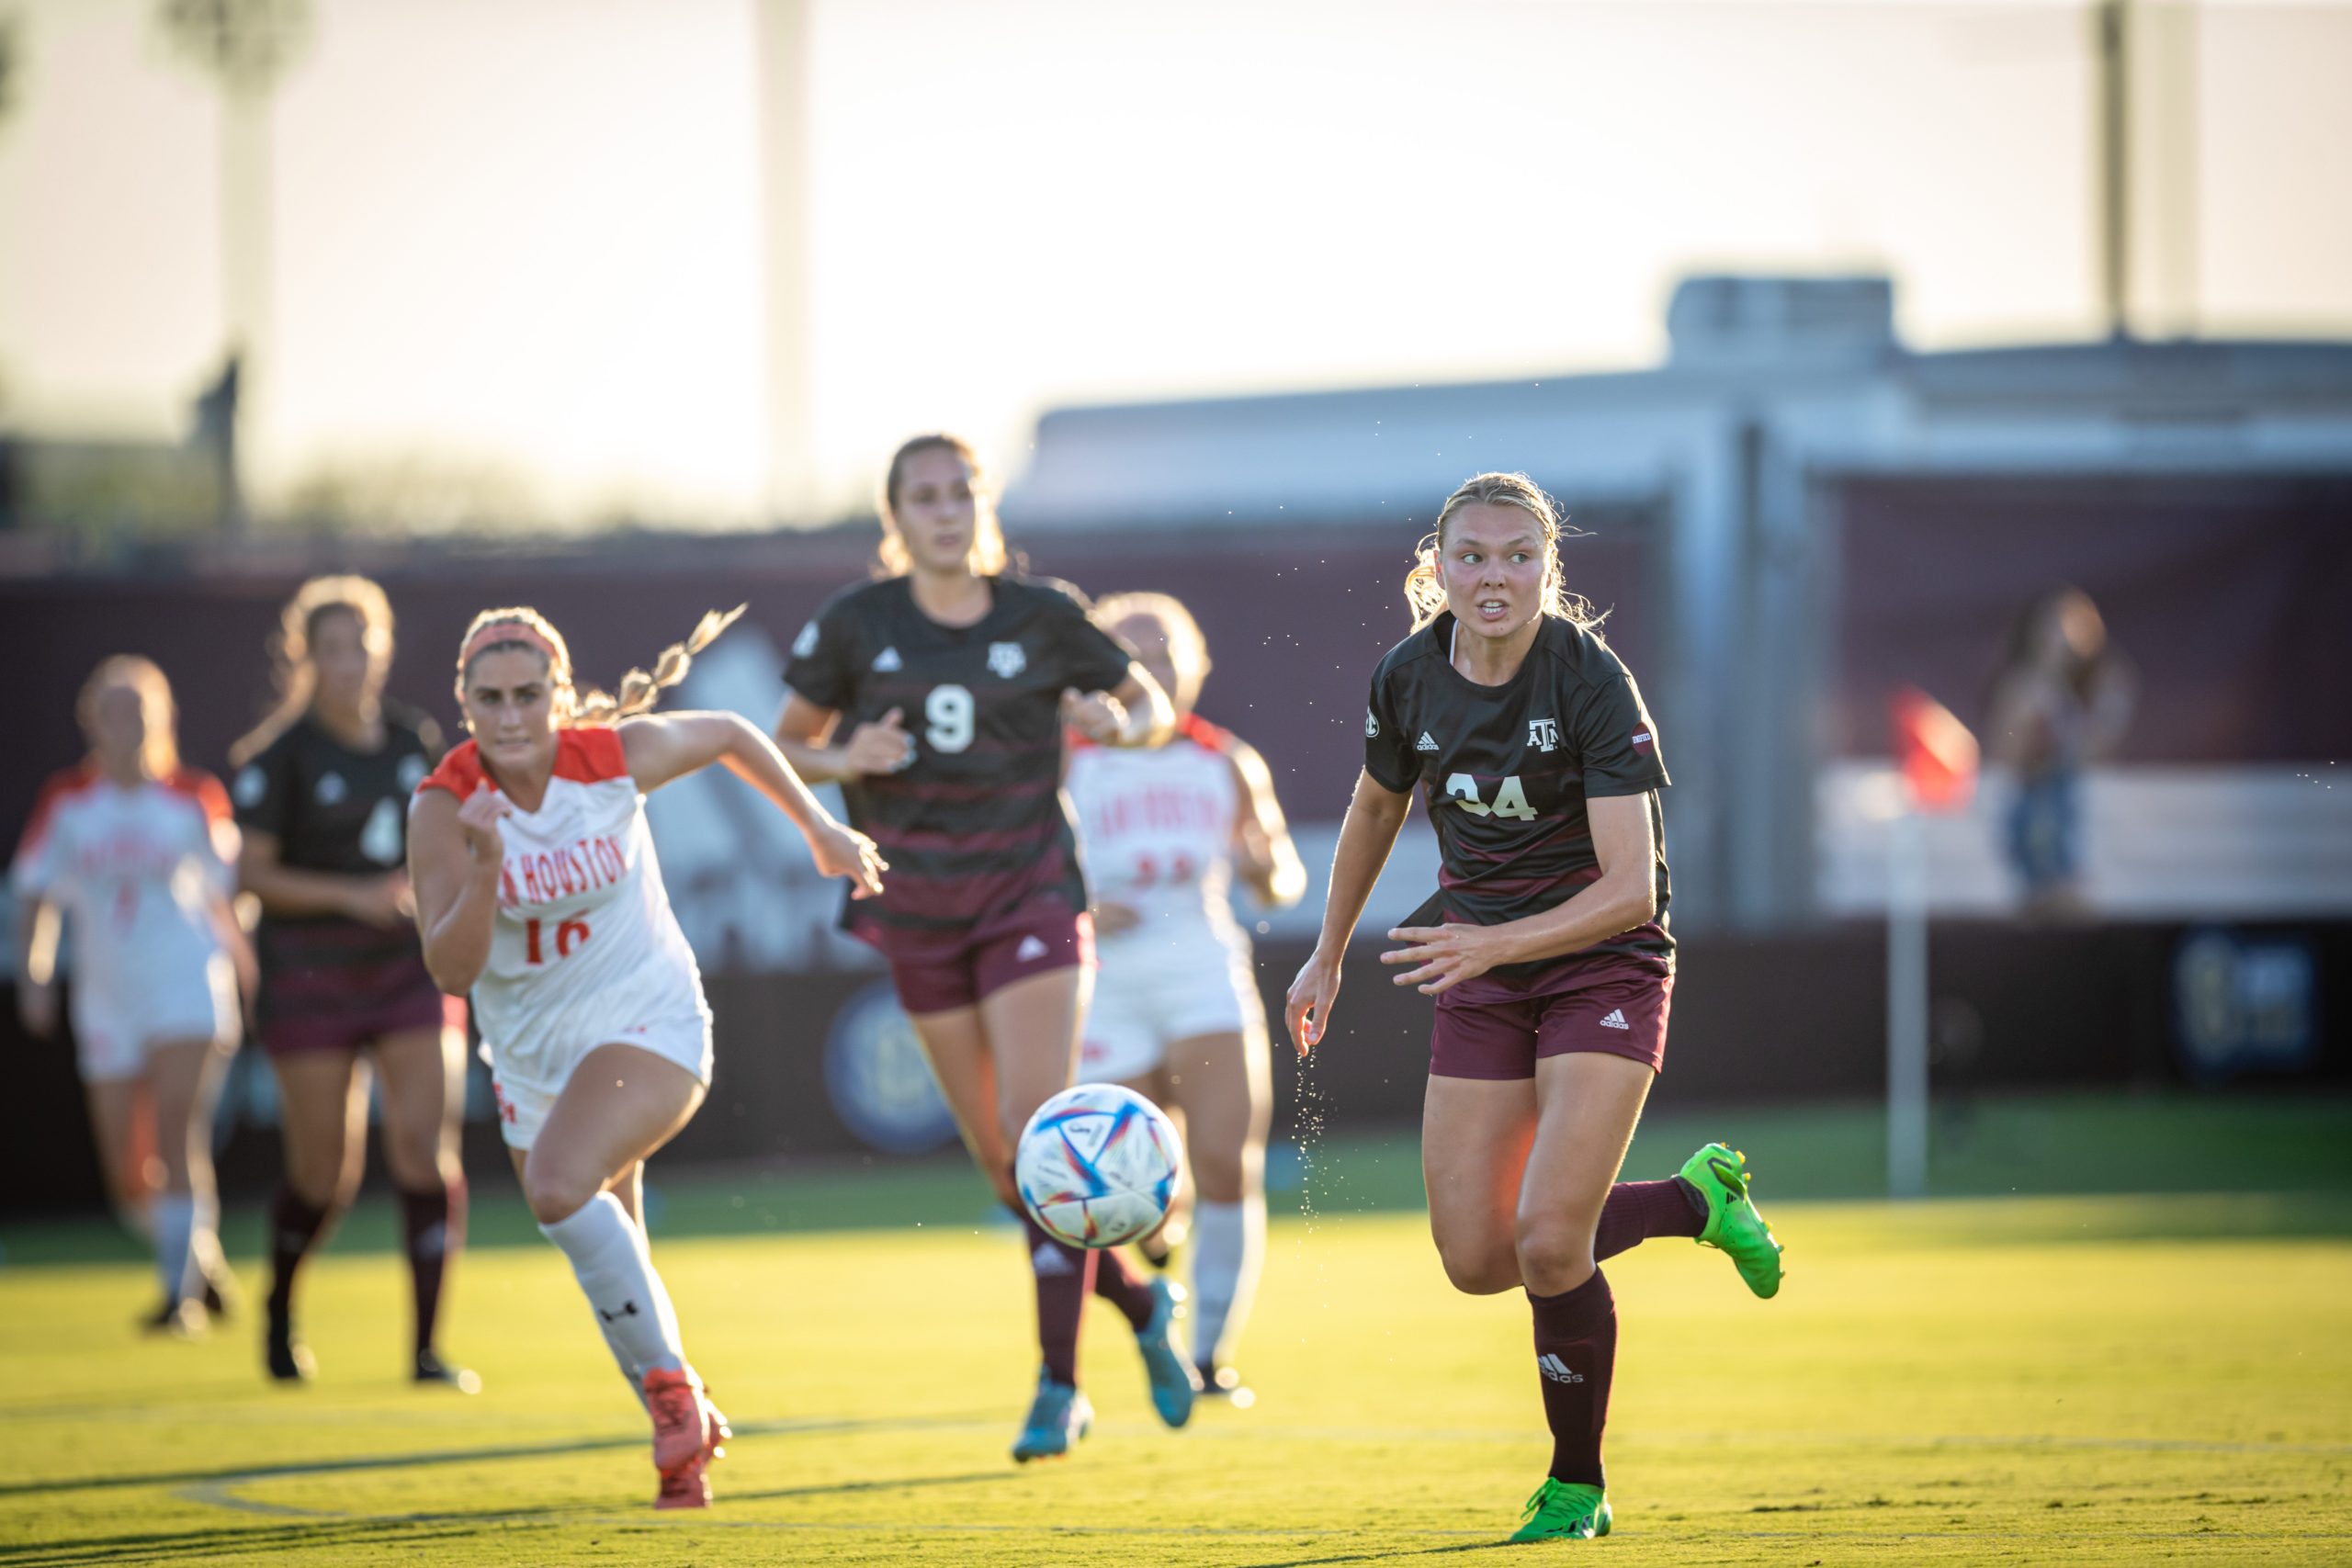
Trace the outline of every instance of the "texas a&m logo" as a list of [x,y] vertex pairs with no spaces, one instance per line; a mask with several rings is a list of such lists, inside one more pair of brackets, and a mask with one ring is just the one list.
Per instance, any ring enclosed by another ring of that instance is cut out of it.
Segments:
[[1540,718],[1530,721],[1528,728],[1528,744],[1544,752],[1550,752],[1555,750],[1559,742],[1559,731],[1555,721],[1551,718]]

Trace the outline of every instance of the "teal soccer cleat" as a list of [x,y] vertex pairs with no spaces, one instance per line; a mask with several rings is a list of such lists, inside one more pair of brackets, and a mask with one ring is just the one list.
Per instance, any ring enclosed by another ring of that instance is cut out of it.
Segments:
[[1153,1279],[1150,1285],[1155,1308],[1147,1325],[1136,1332],[1137,1344],[1145,1364],[1152,1404],[1162,1421],[1171,1428],[1186,1426],[1201,1388],[1200,1374],[1174,1341],[1173,1325],[1183,1313],[1183,1287],[1163,1276]]
[[1037,1392],[1011,1452],[1017,1462],[1065,1456],[1072,1446],[1090,1433],[1093,1418],[1091,1404],[1075,1386],[1056,1382],[1048,1373],[1041,1373]]

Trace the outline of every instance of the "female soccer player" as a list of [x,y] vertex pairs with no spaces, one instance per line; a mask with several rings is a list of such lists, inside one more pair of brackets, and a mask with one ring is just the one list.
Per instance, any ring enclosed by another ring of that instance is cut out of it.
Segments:
[[707,615],[689,641],[667,649],[651,676],[632,670],[616,697],[576,691],[565,640],[537,611],[515,607],[480,614],[462,642],[457,689],[472,739],[454,749],[419,788],[412,810],[409,854],[425,961],[437,983],[452,995],[470,990],[494,1076],[503,1134],[539,1228],[568,1257],[616,1360],[651,1415],[659,1507],[701,1507],[708,1502],[707,1467],[729,1431],[684,1354],[675,1311],[650,1258],[638,1208],[643,1161],[682,1130],[702,1101],[711,1073],[709,1019],[695,963],[667,900],[643,810],[642,793],[717,762],[764,793],[801,830],[821,874],[849,877],[857,895],[875,893],[882,863],[870,841],[833,821],[758,729],[727,713],[645,713],[732,616]]
[[1250,940],[1233,918],[1229,891],[1236,874],[1262,906],[1286,908],[1302,897],[1307,882],[1262,760],[1253,749],[1193,711],[1211,663],[1199,626],[1182,602],[1161,592],[1115,594],[1096,605],[1095,620],[1135,650],[1136,662],[1171,696],[1177,733],[1156,748],[1115,751],[1079,740],[1069,759],[1068,786],[1078,814],[1096,898],[1092,910],[1100,968],[1083,1034],[1081,1077],[1122,1081],[1182,1118],[1196,1199],[1191,1229],[1193,1351],[1204,1393],[1250,1403],[1231,1359],[1254,1296],[1264,1248],[1263,1160],[1272,1101],[1265,1014],[1254,980]]
[[1063,1453],[1091,1427],[1091,1409],[1076,1385],[1078,1329],[1089,1289],[1117,1304],[1136,1332],[1160,1418],[1179,1427],[1191,1416],[1195,1374],[1171,1338],[1180,1294],[1165,1280],[1143,1281],[1117,1254],[1070,1247],[1052,1238],[1020,1209],[1011,1152],[1029,1115],[1071,1081],[1092,960],[1088,896],[1060,784],[1065,697],[1069,725],[1101,745],[1156,744],[1173,722],[1166,696],[1062,584],[1011,574],[990,496],[971,447],[951,435],[922,435],[894,455],[880,497],[882,578],[835,595],[795,641],[776,740],[805,778],[841,781],[852,822],[873,837],[898,866],[880,897],[847,907],[844,927],[881,951],[971,1153],[996,1191],[1027,1225],[1043,1363],[1035,1399],[1012,1451],[1018,1461]]
[[407,801],[441,754],[439,729],[430,718],[383,698],[392,650],[393,617],[381,588],[361,576],[310,580],[284,607],[277,646],[282,699],[272,715],[232,749],[232,793],[243,838],[240,879],[262,904],[259,942],[263,978],[257,1030],[277,1077],[286,1168],[272,1213],[272,1279],[264,1348],[270,1375],[289,1382],[311,1376],[315,1360],[294,1331],[293,1301],[299,1269],[351,1201],[363,1171],[369,1097],[366,1051],[381,1077],[385,1155],[400,1200],[413,1288],[412,1374],[417,1383],[478,1390],[478,1377],[440,1359],[435,1331],[448,1266],[462,1244],[467,1202],[458,1143],[464,1089],[465,1003],[442,994],[425,966],[415,932],[406,861]]
[[1337,847],[1320,942],[1288,992],[1285,1021],[1302,1055],[1328,1033],[1345,946],[1419,783],[1441,844],[1440,891],[1390,937],[1396,981],[1437,998],[1422,1143],[1433,1236],[1450,1281],[1469,1294],[1524,1288],[1533,1312],[1537,1371],[1555,1454],[1513,1540],[1597,1537],[1611,1528],[1600,1452],[1616,1337],[1614,1303],[1597,1262],[1652,1235],[1687,1235],[1726,1250],[1758,1296],[1778,1290],[1781,1249],[1747,1199],[1744,1156],[1711,1144],[1666,1182],[1612,1184],[1662,1056],[1674,971],[1658,791],[1668,784],[1656,731],[1630,674],[1600,636],[1585,604],[1562,590],[1554,505],[1523,474],[1483,473],[1450,495],[1406,585],[1415,629],[1375,669],[1365,723],[1366,758]]
[[[25,1028],[37,1038],[51,1035],[58,1020],[53,972],[61,909],[70,923],[74,963],[71,1019],[101,1168],[118,1213],[153,1237],[164,1302],[148,1326],[188,1336],[205,1327],[204,1296],[220,1265],[210,1158],[212,1107],[238,1032],[238,976],[252,962],[230,907],[237,839],[225,795],[212,776],[179,766],[171,688],[159,668],[143,658],[119,656],[102,661],[81,691],[78,714],[91,750],[84,765],[53,777],[41,793],[13,863],[11,880],[21,907],[17,997]],[[159,1192],[131,1151],[149,1140],[163,1168]],[[152,1140],[136,1135],[142,1088],[153,1119]]]

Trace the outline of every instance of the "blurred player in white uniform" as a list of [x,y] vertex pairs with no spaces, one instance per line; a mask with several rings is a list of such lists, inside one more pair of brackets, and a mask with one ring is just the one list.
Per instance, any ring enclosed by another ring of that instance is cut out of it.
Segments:
[[[53,776],[42,792],[15,859],[10,878],[21,907],[17,997],[27,1030],[39,1038],[52,1033],[58,1017],[53,978],[61,910],[72,941],[72,1024],[99,1156],[118,1213],[153,1239],[164,1301],[148,1326],[187,1335],[205,1326],[205,1301],[227,1278],[214,1231],[217,1211],[210,1161],[212,1111],[220,1077],[238,1035],[238,976],[251,962],[230,907],[238,842],[226,795],[213,777],[179,766],[171,688],[159,668],[141,657],[107,659],[83,687],[78,712],[92,750],[83,766]],[[154,1122],[149,1141],[134,1125],[144,1088]],[[162,1180],[132,1152],[151,1140]]]
[[1263,1160],[1271,1111],[1268,1034],[1247,936],[1233,916],[1229,890],[1237,874],[1260,904],[1275,908],[1296,903],[1307,884],[1263,761],[1250,747],[1192,711],[1210,666],[1203,634],[1183,604],[1164,593],[1115,594],[1096,606],[1096,621],[1132,647],[1137,661],[1170,694],[1179,716],[1175,735],[1159,747],[1122,751],[1080,743],[1072,750],[1067,784],[1079,816],[1093,891],[1099,976],[1081,1042],[1080,1080],[1125,1082],[1182,1121],[1196,1197],[1191,1228],[1194,1356],[1207,1393],[1250,1403],[1231,1359],[1254,1295],[1264,1250]]
[[763,734],[731,713],[644,713],[732,617],[707,616],[692,638],[665,651],[652,676],[631,671],[616,698],[574,689],[568,649],[559,632],[535,611],[515,607],[479,615],[462,644],[457,689],[472,739],[454,749],[419,787],[410,816],[411,874],[427,965],[447,993],[470,992],[498,1092],[503,1134],[541,1231],[567,1255],[616,1359],[651,1415],[659,1508],[707,1506],[707,1467],[729,1431],[684,1356],[673,1303],[651,1263],[640,1216],[642,1161],[684,1128],[704,1099],[711,1071],[709,1018],[695,963],[665,897],[641,794],[713,763],[723,763],[771,799],[804,833],[819,869],[876,892],[882,864],[871,842],[832,820]]

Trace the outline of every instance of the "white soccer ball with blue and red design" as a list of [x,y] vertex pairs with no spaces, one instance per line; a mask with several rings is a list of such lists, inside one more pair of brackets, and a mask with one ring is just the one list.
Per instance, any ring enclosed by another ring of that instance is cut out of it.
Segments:
[[1143,1096],[1114,1084],[1085,1084],[1062,1091],[1041,1105],[1023,1129],[1016,1152],[1014,1179],[1025,1208],[1048,1234],[1073,1246],[1096,1248],[1120,1245],[1148,1235],[1164,1220],[1181,1182],[1184,1153],[1171,1119]]

